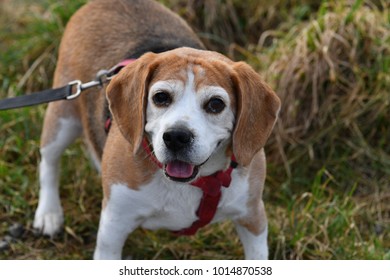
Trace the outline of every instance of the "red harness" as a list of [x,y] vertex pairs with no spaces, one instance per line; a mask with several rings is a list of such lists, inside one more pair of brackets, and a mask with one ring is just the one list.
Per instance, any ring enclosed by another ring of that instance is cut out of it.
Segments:
[[[222,195],[222,187],[229,188],[231,181],[231,173],[237,166],[234,155],[232,155],[230,167],[224,171],[219,171],[211,175],[199,178],[190,184],[202,190],[202,197],[198,208],[196,212],[198,219],[192,223],[190,227],[178,231],[174,231],[175,234],[180,235],[193,235],[202,227],[210,223],[215,216],[220,199]],[[146,139],[144,139],[142,143],[143,148],[153,162],[161,169],[163,166],[157,159],[152,152]],[[132,58],[128,60],[125,60],[118,64],[114,67],[116,74],[126,65],[134,61]],[[105,129],[108,134],[111,124],[111,117],[109,116],[105,123]]]

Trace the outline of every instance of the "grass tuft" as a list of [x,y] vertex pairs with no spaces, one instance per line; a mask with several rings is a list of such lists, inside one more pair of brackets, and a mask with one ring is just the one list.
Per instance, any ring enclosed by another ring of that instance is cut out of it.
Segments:
[[[300,24],[274,38],[274,45],[269,49],[259,48],[264,51],[257,58],[269,61],[264,64],[265,79],[273,84],[282,101],[281,115],[276,127],[274,149],[279,151],[278,159],[284,162],[287,172],[292,176],[292,166],[304,159],[313,163],[314,170],[320,168],[324,163],[343,177],[345,164],[361,173],[373,172],[366,175],[382,178],[390,176],[390,149],[387,143],[389,138],[390,98],[388,91],[390,87],[389,65],[390,59],[390,34],[388,18],[389,12],[388,8],[381,10],[374,6],[364,5],[360,0],[351,6],[343,2],[334,5],[326,4],[326,12],[321,12],[311,20]],[[351,179],[345,182],[351,185]],[[345,163],[340,165],[340,158]],[[367,185],[362,180],[359,184]],[[344,180],[337,175],[339,180]]]

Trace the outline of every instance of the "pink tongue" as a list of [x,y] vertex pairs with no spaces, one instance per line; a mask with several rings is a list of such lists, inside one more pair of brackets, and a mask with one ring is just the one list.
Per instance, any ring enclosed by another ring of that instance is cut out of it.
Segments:
[[187,163],[180,161],[176,160],[167,164],[166,169],[167,174],[172,177],[179,178],[187,178],[191,177],[194,171],[194,166],[188,163]]

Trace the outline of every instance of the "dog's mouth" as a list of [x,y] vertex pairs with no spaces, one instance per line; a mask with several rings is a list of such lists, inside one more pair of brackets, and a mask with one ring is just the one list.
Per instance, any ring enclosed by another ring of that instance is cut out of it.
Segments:
[[166,176],[170,179],[174,181],[181,182],[188,182],[194,179],[197,175],[199,171],[199,166],[194,165],[189,163],[178,160],[174,160],[164,165],[164,171]]

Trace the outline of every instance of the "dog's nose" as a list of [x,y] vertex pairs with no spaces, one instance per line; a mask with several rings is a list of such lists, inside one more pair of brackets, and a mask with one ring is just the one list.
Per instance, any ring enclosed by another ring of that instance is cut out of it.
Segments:
[[185,129],[172,129],[167,131],[163,134],[163,138],[164,142],[168,149],[172,150],[173,151],[178,151],[189,146],[194,138],[194,135],[189,130]]

